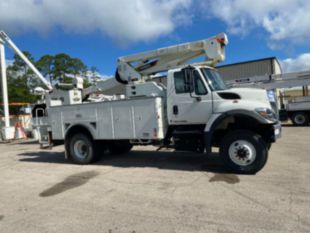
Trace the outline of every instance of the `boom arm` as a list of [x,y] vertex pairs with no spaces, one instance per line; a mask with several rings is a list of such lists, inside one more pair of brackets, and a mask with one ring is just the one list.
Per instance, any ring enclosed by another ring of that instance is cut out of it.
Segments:
[[14,43],[8,36],[4,31],[0,31],[0,42],[2,41],[7,43],[20,58],[26,63],[29,67],[39,78],[47,87],[50,91],[51,90],[53,89],[51,84],[47,81],[37,69],[29,60],[18,48]]
[[205,64],[213,66],[225,59],[225,47],[228,43],[227,35],[224,32],[214,37],[208,39],[162,48],[128,56],[120,57],[118,60],[117,69],[115,77],[118,82],[125,84],[131,81],[144,81],[150,78],[150,75],[160,72],[162,72],[184,65],[187,61],[205,55],[206,57]]
[[305,86],[309,86],[310,84],[310,71],[304,71],[302,72],[295,72],[291,73],[277,74],[269,76],[270,75],[257,76],[246,78],[242,78],[234,80],[230,80],[226,82],[228,85],[234,87],[234,86],[251,87],[258,87],[269,90],[271,89],[282,88],[288,88]]

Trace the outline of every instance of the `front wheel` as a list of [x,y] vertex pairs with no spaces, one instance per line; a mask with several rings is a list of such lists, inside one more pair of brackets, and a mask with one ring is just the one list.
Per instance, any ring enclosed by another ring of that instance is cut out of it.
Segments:
[[309,124],[309,118],[307,114],[303,112],[296,112],[298,113],[294,113],[291,118],[292,121],[295,126],[304,126]]
[[234,171],[238,173],[254,174],[261,170],[267,162],[268,154],[268,150],[267,145],[261,137],[261,136],[253,132],[246,130],[237,130],[227,134],[222,140],[220,147],[220,154],[224,160],[226,165]]

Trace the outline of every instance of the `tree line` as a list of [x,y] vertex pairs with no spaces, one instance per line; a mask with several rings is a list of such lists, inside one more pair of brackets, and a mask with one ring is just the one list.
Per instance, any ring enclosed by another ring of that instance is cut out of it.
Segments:
[[[97,72],[97,67],[92,67],[88,68],[81,59],[77,58],[73,58],[69,55],[64,53],[57,54],[53,56],[48,54],[43,56],[36,61],[30,52],[24,51],[24,55],[31,61],[42,74],[46,78],[52,83],[62,82],[67,83],[72,81],[72,76],[81,75],[79,76],[84,76],[89,69],[91,71],[93,76],[95,77]],[[36,87],[43,85],[39,79],[35,75],[28,67],[22,59],[18,56],[14,54],[14,60],[12,64],[7,67],[8,95],[10,103],[16,102],[20,102],[33,103],[38,100],[38,96],[34,96],[31,91]],[[18,111],[18,107],[13,107],[9,109],[12,114],[16,114],[16,111]],[[87,79],[84,79],[84,85],[88,86],[90,85]],[[2,89],[1,87],[0,103],[2,103]],[[0,113],[1,116],[1,110]]]

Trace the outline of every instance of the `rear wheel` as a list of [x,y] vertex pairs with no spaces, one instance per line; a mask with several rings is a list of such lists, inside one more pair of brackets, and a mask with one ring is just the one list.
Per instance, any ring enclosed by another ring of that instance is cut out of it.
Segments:
[[297,112],[292,115],[291,119],[294,125],[299,126],[304,126],[309,124],[309,118],[307,114],[303,112]]
[[261,136],[250,131],[244,130],[237,130],[227,134],[222,140],[220,147],[220,154],[223,158],[227,166],[234,171],[238,173],[255,174],[263,168],[266,163],[268,156],[268,150],[267,145],[261,137]]
[[88,134],[79,133],[78,134],[74,134],[71,138],[66,141],[66,147],[68,151],[69,155],[69,158],[74,162],[80,164],[88,164],[93,162],[97,160],[98,159],[98,155],[96,150],[95,143]]

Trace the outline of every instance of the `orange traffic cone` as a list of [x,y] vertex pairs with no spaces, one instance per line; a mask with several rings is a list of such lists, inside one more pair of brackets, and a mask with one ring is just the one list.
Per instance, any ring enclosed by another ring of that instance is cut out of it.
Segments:
[[27,136],[23,127],[22,128],[22,124],[19,122],[18,121],[15,125],[15,139],[27,139]]

